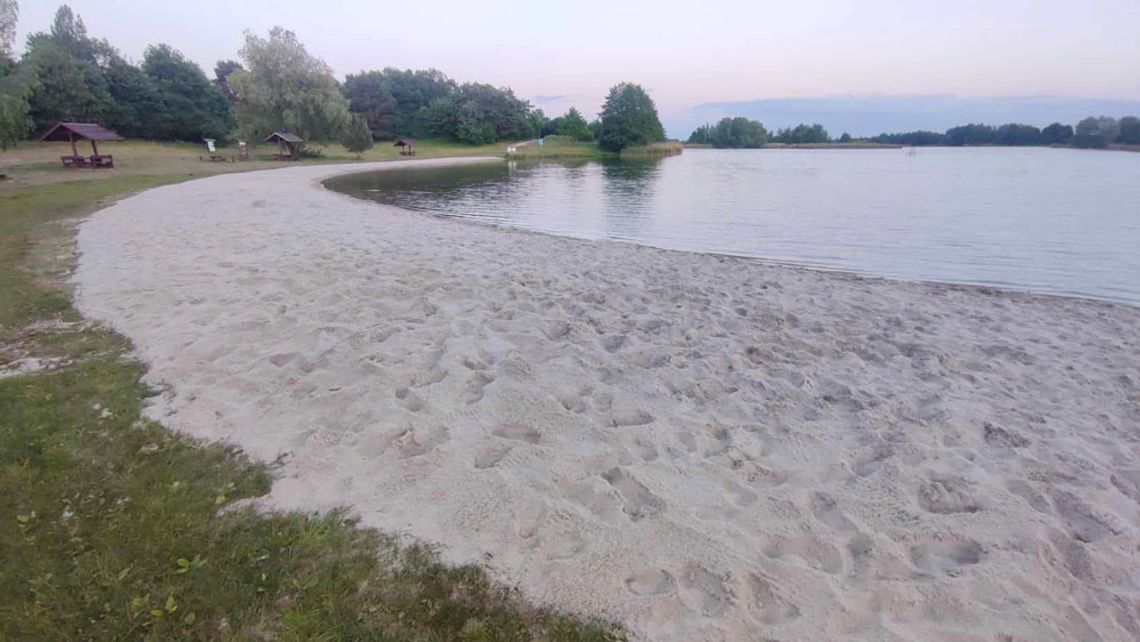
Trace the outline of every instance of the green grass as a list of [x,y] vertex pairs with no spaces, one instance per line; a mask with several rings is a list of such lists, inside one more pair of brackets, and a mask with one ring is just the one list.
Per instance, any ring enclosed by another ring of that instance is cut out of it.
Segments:
[[[54,357],[61,366],[49,371],[0,378],[0,640],[592,640],[624,639],[622,632],[607,624],[581,622],[527,605],[514,591],[491,583],[480,567],[446,567],[424,546],[402,545],[384,534],[358,526],[343,514],[261,514],[234,502],[266,493],[272,471],[230,448],[193,441],[140,417],[149,390],[140,383],[144,367],[129,357],[130,344],[123,336],[84,320],[72,306],[63,278],[72,265],[70,221],[130,192],[187,178],[189,167],[199,173],[237,169],[237,164],[192,164],[179,146],[125,147],[122,172],[90,173],[64,183],[48,169],[14,172],[21,182],[0,192],[0,364],[26,357]],[[128,158],[131,149],[142,149],[151,162]]]
[[683,147],[680,143],[674,142],[654,143],[644,146],[626,148],[619,153],[603,151],[595,142],[579,142],[564,136],[551,135],[546,137],[543,145],[531,144],[519,148],[511,157],[522,160],[563,159],[639,159],[656,158],[683,153]]

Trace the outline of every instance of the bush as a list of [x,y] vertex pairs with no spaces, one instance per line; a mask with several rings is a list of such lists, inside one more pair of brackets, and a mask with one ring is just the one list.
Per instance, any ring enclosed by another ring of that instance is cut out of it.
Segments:
[[368,126],[366,118],[360,114],[354,114],[345,132],[342,143],[346,149],[359,155],[363,152],[372,148],[374,144],[372,133]]

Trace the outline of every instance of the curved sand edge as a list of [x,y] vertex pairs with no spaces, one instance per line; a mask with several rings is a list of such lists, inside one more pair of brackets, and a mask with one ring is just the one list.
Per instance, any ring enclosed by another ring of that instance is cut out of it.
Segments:
[[1140,346],[1140,310],[1082,300],[1009,294],[976,288],[895,282],[605,242],[582,241],[436,219],[327,192],[318,180],[370,165],[300,167],[215,177],[150,190],[93,215],[79,230],[78,300],[81,310],[130,336],[150,368],[147,382],[172,386],[148,411],[169,426],[197,436],[231,441],[260,459],[289,454],[269,504],[293,510],[350,505],[368,525],[441,543],[452,561],[481,561],[532,598],[583,613],[619,618],[648,639],[995,639],[1135,639],[1140,633],[1140,514]]

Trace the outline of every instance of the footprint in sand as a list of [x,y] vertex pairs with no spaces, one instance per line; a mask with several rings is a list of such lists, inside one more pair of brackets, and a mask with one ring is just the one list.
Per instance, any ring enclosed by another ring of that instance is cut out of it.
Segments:
[[1029,440],[1015,431],[986,422],[983,424],[983,437],[985,442],[990,445],[998,447],[1021,448],[1029,445]]
[[981,507],[980,501],[970,494],[965,481],[950,478],[930,481],[920,487],[918,493],[918,501],[920,506],[928,512],[940,514],[963,513],[971,513],[979,511]]
[[485,469],[497,466],[513,447],[511,445],[496,443],[486,443],[479,447],[474,457],[474,467],[477,469]]
[[624,427],[645,425],[653,422],[654,418],[648,412],[638,409],[616,409],[611,414],[611,425],[615,427]]
[[542,436],[536,429],[528,424],[503,424],[492,430],[492,434],[501,438],[517,441],[529,444],[538,444]]
[[840,509],[837,501],[831,496],[825,493],[818,492],[812,495],[811,504],[812,512],[821,523],[837,531],[855,531],[855,526]]
[[669,594],[676,591],[676,582],[671,574],[663,570],[655,569],[637,572],[626,578],[625,587],[631,594],[642,597],[649,597]]
[[422,399],[407,387],[400,387],[395,390],[395,397],[405,408],[413,412],[419,412],[423,410],[425,405]]
[[751,598],[751,608],[758,613],[760,621],[771,626],[779,625],[800,617],[802,611],[794,602],[782,596],[771,581],[757,574],[749,574],[746,579],[745,586],[747,596]]
[[697,563],[693,562],[687,565],[681,576],[679,583],[682,597],[690,607],[709,617],[713,617],[721,615],[729,605],[732,595],[723,578],[716,575]]
[[648,490],[643,484],[633,477],[624,469],[616,467],[602,474],[602,478],[610,484],[618,493],[624,505],[624,512],[634,521],[656,514],[665,508],[665,502]]
[[912,562],[918,567],[929,572],[942,572],[949,575],[957,575],[962,567],[978,564],[984,556],[984,550],[981,544],[974,540],[966,538],[950,538],[948,539],[933,539],[911,546],[910,553]]
[[628,338],[624,335],[610,335],[602,339],[602,347],[609,353],[613,353],[619,350],[625,343]]
[[841,552],[831,543],[822,539],[811,536],[799,536],[790,538],[773,540],[763,551],[769,558],[786,561],[788,557],[798,558],[811,568],[832,575],[837,575],[843,572],[843,558]]
[[405,458],[414,457],[428,453],[434,450],[449,439],[449,432],[447,428],[442,426],[425,427],[410,427],[392,440],[391,445]]
[[483,400],[485,387],[494,382],[495,377],[483,371],[477,371],[465,382],[464,399],[467,404],[473,404]]

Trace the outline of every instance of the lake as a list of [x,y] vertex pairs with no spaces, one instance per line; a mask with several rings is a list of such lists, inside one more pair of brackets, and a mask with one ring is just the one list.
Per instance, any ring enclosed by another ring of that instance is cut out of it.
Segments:
[[1044,293],[1090,297],[1140,305],[1140,154],[1034,148],[921,148],[912,154],[904,150],[686,150],[682,155],[651,161],[480,165],[434,169],[414,169],[356,174],[329,180],[329,187],[352,195],[423,212],[574,237],[617,240],[679,250],[728,254],[901,279],[977,284]]

